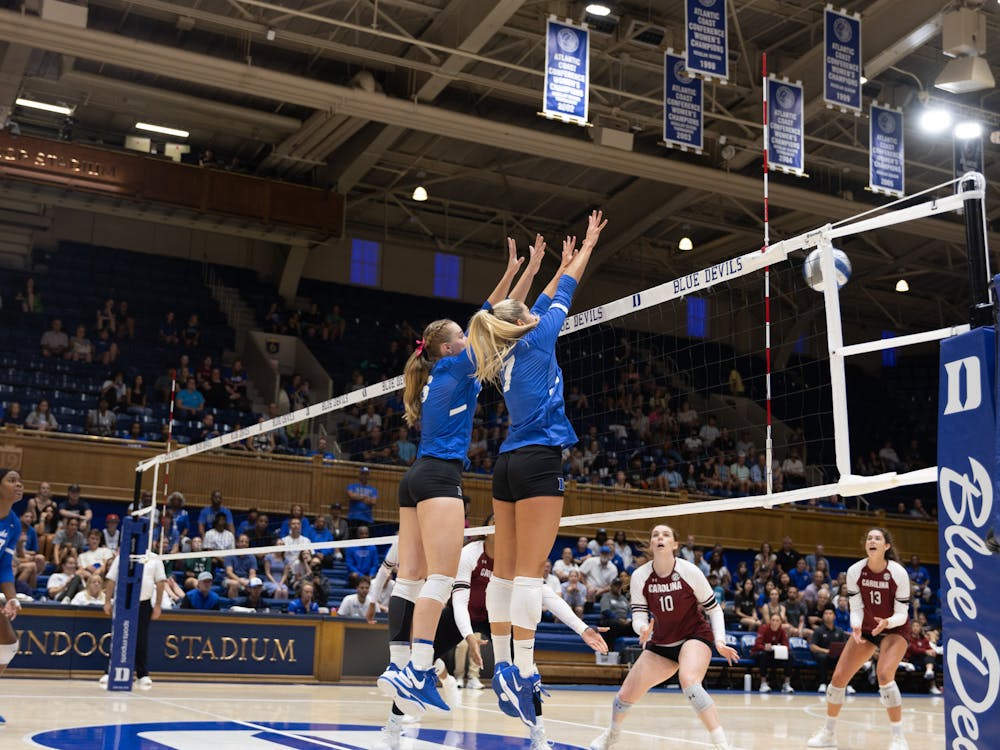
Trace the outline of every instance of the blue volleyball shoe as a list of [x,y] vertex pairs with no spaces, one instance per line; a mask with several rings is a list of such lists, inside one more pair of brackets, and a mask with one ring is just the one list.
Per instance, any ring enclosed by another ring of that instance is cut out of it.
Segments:
[[392,699],[401,711],[407,716],[420,719],[426,711],[426,706],[412,695],[412,687],[405,672],[405,668],[401,669],[391,662],[387,669],[377,679],[377,687],[387,697]]
[[[500,691],[500,705],[502,710],[510,715],[516,716],[529,727],[536,727],[537,719],[534,703],[535,691],[540,682],[540,677],[537,673],[527,677],[523,677],[515,665],[505,665],[501,670],[497,670],[497,674]],[[513,714],[505,708],[505,699],[514,712]]]
[[520,714],[515,706],[511,701],[502,688],[500,681],[501,672],[511,668],[510,662],[502,662],[495,665],[492,681],[492,687],[498,699],[499,707],[503,713],[514,718],[520,718]]

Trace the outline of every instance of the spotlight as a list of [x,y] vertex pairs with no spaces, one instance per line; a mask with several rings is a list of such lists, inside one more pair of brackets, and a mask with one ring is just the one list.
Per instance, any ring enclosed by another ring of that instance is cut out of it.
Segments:
[[268,28],[266,31],[266,39],[269,41],[274,41],[276,37],[276,30],[273,28]]
[[600,17],[605,17],[611,14],[611,9],[608,5],[601,3],[590,3],[585,7],[585,12],[592,15]]
[[428,194],[426,189],[423,185],[418,185],[413,191],[412,196],[411,196],[414,201],[421,202],[428,200]]
[[681,251],[690,251],[694,248],[693,242],[690,237],[684,236],[686,237],[682,237],[678,243],[678,249]]
[[895,289],[897,292],[904,293],[909,291],[909,285],[906,279],[899,279],[895,285]]
[[923,112],[920,118],[920,122],[922,129],[929,133],[940,133],[947,129],[951,123],[951,115],[947,110],[939,108],[927,108]]
[[981,137],[983,129],[980,123],[973,121],[964,121],[956,124],[953,133],[954,137],[961,140],[975,139]]

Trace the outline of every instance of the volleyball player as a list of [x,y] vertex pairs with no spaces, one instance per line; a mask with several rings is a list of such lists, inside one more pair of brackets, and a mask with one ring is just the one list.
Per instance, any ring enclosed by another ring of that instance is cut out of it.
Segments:
[[[421,438],[417,457],[400,482],[399,572],[389,607],[391,663],[378,680],[379,687],[406,713],[419,717],[429,708],[441,711],[450,710],[436,689],[433,640],[443,606],[449,601],[461,551],[465,518],[461,477],[467,454],[480,383],[474,376],[475,366],[466,352],[466,335],[455,321],[444,319],[429,323],[404,369],[405,421],[411,426],[421,422]],[[507,268],[482,309],[488,310],[505,298],[524,259],[517,258],[515,242],[509,239]],[[528,286],[544,252],[544,241],[538,236],[531,252],[532,258],[513,294]]]
[[567,238],[559,270],[530,311],[521,301],[510,299],[475,314],[469,324],[469,342],[476,364],[476,377],[482,382],[493,382],[499,385],[512,421],[493,474],[493,508],[496,518],[497,555],[494,575],[487,590],[487,604],[497,665],[492,682],[503,711],[519,717],[530,727],[537,723],[533,697],[541,682],[534,665],[534,634],[541,615],[543,586],[542,568],[555,540],[563,505],[562,449],[579,441],[565,413],[562,374],[555,356],[557,338],[572,302],[572,298],[606,222],[599,210],[589,216],[587,233],[579,251],[575,251],[575,239]]
[[[0,588],[5,598],[5,604],[0,613],[0,675],[18,652],[18,639],[11,624],[16,618],[21,609],[15,588],[14,569],[16,548],[21,532],[21,524],[18,516],[13,510],[13,505],[21,500],[23,493],[23,485],[20,475],[16,470],[0,468]],[[5,720],[0,716],[0,726]]]
[[877,646],[879,650],[877,673],[881,703],[886,708],[892,733],[889,750],[908,750],[908,745],[902,731],[901,695],[894,678],[897,669],[909,646],[909,614],[910,584],[907,572],[899,562],[892,535],[884,528],[874,527],[868,531],[865,542],[866,558],[855,563],[848,569],[845,589],[849,599],[852,636],[845,645],[827,689],[827,722],[808,742],[809,748],[836,748],[836,723],[844,701],[845,691],[851,678],[865,662],[871,659]]
[[[710,734],[713,750],[731,750],[720,722],[717,706],[701,685],[710,663],[713,642],[718,653],[731,664],[738,660],[738,652],[726,645],[724,615],[704,574],[696,565],[676,556],[678,544],[674,530],[663,523],[652,528],[649,547],[652,559],[635,570],[631,578],[630,589],[633,616],[632,625],[644,650],[629,672],[614,700],[611,724],[590,746],[591,750],[610,750],[617,746],[622,724],[632,706],[652,688],[677,673],[683,693]],[[709,622],[705,620],[702,609],[708,614]]]

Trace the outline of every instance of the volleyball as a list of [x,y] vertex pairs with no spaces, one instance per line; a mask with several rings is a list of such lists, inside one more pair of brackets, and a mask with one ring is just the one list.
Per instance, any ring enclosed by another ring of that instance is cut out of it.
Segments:
[[[803,266],[803,277],[812,289],[819,292],[824,292],[824,287],[821,266],[821,251],[817,248],[808,255]],[[850,260],[844,252],[834,247],[833,253],[836,272],[838,289],[842,288],[850,279],[852,271]]]

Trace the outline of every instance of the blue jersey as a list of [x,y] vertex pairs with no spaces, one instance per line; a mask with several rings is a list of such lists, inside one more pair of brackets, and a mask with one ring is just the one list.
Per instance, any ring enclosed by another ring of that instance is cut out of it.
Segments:
[[518,341],[505,359],[501,377],[501,385],[511,422],[507,437],[499,452],[504,453],[529,445],[568,447],[578,442],[577,436],[565,414],[562,372],[557,362],[555,350],[557,338],[567,315],[577,283],[571,276],[563,275],[559,280],[556,294],[551,301],[542,294],[531,311],[540,317],[538,324]]
[[[474,375],[476,367],[470,349],[460,354],[440,358],[432,367],[427,382],[421,394],[421,438],[416,457],[428,456],[448,460],[461,460],[466,464],[474,414],[481,385]],[[482,309],[491,309],[487,302]]]
[[0,583],[14,582],[14,576],[13,565],[16,554],[16,547],[21,531],[21,523],[17,514],[12,509],[8,516],[0,521]]

